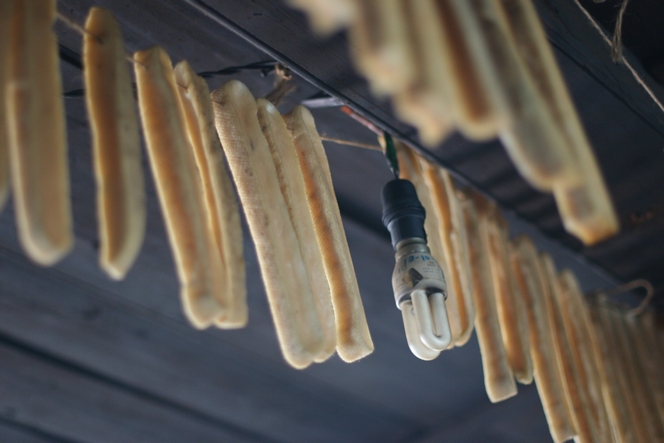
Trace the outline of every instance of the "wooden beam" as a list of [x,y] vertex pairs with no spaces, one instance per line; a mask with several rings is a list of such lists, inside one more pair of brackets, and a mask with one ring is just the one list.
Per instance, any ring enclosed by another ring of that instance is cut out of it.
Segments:
[[[625,65],[616,63],[612,59],[609,47],[579,8],[574,1],[537,0],[538,11],[547,29],[550,40],[564,53],[576,62],[579,67],[591,75],[611,93],[617,97],[661,134],[664,135],[664,111],[658,107],[643,87]],[[645,70],[639,61],[629,51],[625,51],[625,57],[661,103],[664,103],[664,89]]]
[[[217,338],[216,334],[198,332],[182,322],[173,321],[132,302],[79,281],[57,271],[34,268],[21,255],[0,248],[0,333],[30,347],[116,382],[116,390],[131,392],[161,403],[186,410],[197,419],[251,434],[251,441],[351,441],[376,428],[395,435],[411,432],[412,427],[406,419],[393,415],[383,415],[376,408],[323,386],[311,386],[304,374],[290,369],[283,362],[273,363],[281,370],[275,371],[265,362]],[[338,417],[344,422],[342,426],[330,417]],[[274,342],[274,352],[279,350]]]
[[0,380],[0,411],[13,410],[14,421],[50,434],[75,442],[99,443],[153,441],[179,443],[187,441],[218,443],[219,441],[234,442],[275,441],[267,439],[256,439],[256,434],[235,432],[222,426],[182,412],[131,392],[124,392],[112,385],[62,366],[47,358],[41,358],[33,352],[26,352],[18,346],[0,341]]

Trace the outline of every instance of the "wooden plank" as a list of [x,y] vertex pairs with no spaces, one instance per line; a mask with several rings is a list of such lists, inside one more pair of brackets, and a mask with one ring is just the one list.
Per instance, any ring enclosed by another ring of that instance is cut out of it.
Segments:
[[184,413],[180,410],[168,407],[130,392],[123,392],[112,385],[83,373],[78,373],[31,352],[25,352],[17,346],[0,343],[0,378],[3,382],[0,386],[0,410],[14,410],[14,421],[61,437],[65,440],[94,443],[117,442],[145,442],[180,443],[185,441],[208,442],[247,442],[256,441],[256,435],[239,433],[215,423]]
[[[577,6],[574,1],[561,2],[553,0],[537,0],[537,4],[540,15],[547,28],[549,37],[554,44],[581,67],[588,72],[609,91],[617,96],[637,114],[652,125],[660,134],[664,135],[664,112],[656,106],[653,100],[624,65],[615,63],[611,58],[610,49]],[[647,73],[638,60],[625,50],[625,57],[653,91],[661,102],[664,102],[664,89]]]
[[[7,443],[78,443],[71,440],[65,440],[58,437],[49,435],[36,429],[29,428],[14,422],[7,418],[2,418],[0,421],[0,441]],[[14,412],[13,410],[9,411],[5,411],[5,415],[13,416]]]
[[551,440],[546,423],[539,398],[535,386],[519,387],[520,391],[518,396],[496,404],[492,404],[469,415],[451,426],[441,426],[431,430],[418,438],[414,438],[408,443],[436,443],[440,442],[451,443],[481,442],[504,443],[525,443],[535,441],[547,442]]
[[[211,420],[220,420],[277,440],[294,441],[336,441],[365,440],[371,430],[380,429],[388,435],[397,435],[410,432],[412,427],[406,419],[393,415],[381,415],[380,411],[341,393],[302,380],[303,374],[289,369],[279,361],[276,372],[269,363],[256,359],[216,338],[214,334],[199,333],[182,323],[173,321],[119,297],[77,281],[57,271],[35,269],[26,263],[24,258],[5,249],[0,249],[0,329],[2,333],[146,393],[189,409]],[[332,414],[343,420],[343,427],[329,419]]]
[[[86,282],[84,293],[94,294],[100,292],[142,310],[150,311],[171,320],[183,334],[189,334],[198,345],[191,342],[175,346],[191,350],[181,358],[195,365],[204,358],[194,355],[203,351],[202,344],[206,343],[208,349],[219,349],[220,354],[233,350],[234,354],[215,361],[211,368],[228,366],[225,361],[242,362],[279,377],[277,385],[294,386],[309,392],[318,392],[321,398],[334,399],[334,410],[344,411],[339,405],[344,405],[358,417],[349,417],[343,432],[358,432],[355,426],[361,427],[362,431],[397,434],[410,432],[413,427],[440,422],[443,416],[452,421],[466,408],[473,408],[485,400],[476,341],[432,363],[423,363],[411,355],[405,340],[400,313],[393,302],[389,277],[393,264],[391,247],[385,240],[351,224],[345,224],[373,336],[378,348],[373,355],[355,364],[345,364],[336,357],[321,365],[316,365],[304,371],[294,371],[286,366],[280,354],[260,280],[249,280],[250,324],[245,330],[196,332],[188,326],[182,317],[177,292],[177,286],[165,237],[155,229],[148,229],[148,243],[126,281],[115,283],[105,278],[97,268],[94,249],[79,240],[73,254],[57,267],[63,274],[58,279]],[[67,333],[46,342],[49,350],[84,360],[87,366],[99,371],[113,371],[114,377],[134,377],[141,369],[135,360],[116,370],[109,362],[99,361],[116,340],[128,341],[128,345],[116,351],[113,357],[122,361],[124,352],[131,354],[131,337],[115,339],[109,344],[91,342],[80,344],[82,332],[94,326],[78,320]],[[136,359],[143,353],[154,354],[152,347],[158,345],[163,353],[170,353],[171,339],[160,339],[156,344],[151,341],[140,346]],[[283,394],[296,409],[308,411],[320,400],[298,398],[295,393]],[[28,340],[47,340],[56,320],[44,319],[36,323],[48,325],[48,331],[31,333]],[[0,231],[0,243],[18,252],[16,242],[9,239],[12,229],[5,225]],[[21,325],[35,318],[35,310],[29,310],[13,327],[22,338],[27,335]],[[103,314],[96,321],[101,323],[98,334],[104,338],[114,323],[105,321]],[[81,295],[82,301],[89,300],[79,311],[96,313],[90,295]],[[18,293],[28,276],[39,271],[26,269],[24,276],[14,284]],[[133,383],[139,385],[154,386],[149,372]],[[249,249],[247,269],[256,269],[255,258]],[[71,285],[62,290],[59,283],[53,285],[59,294],[72,294]],[[58,299],[42,295],[46,304],[59,303]],[[260,397],[260,389],[247,394],[247,398]],[[237,371],[251,379],[257,376],[246,370]],[[319,426],[335,426],[328,418]],[[369,417],[374,414],[384,418],[377,422]],[[131,373],[125,370],[133,364],[137,367]],[[330,412],[321,405],[321,416]],[[285,414],[277,403],[271,407]],[[0,226],[8,214],[0,216]],[[453,405],[447,398],[458,398]],[[35,289],[35,296],[39,296],[41,290]],[[100,346],[105,350],[100,352],[94,349]],[[203,395],[217,396],[213,391]],[[0,331],[3,323],[0,312]],[[41,270],[49,275],[52,270]],[[95,338],[86,331],[85,336]],[[316,426],[314,421],[306,426]],[[2,279],[9,279],[11,272]]]

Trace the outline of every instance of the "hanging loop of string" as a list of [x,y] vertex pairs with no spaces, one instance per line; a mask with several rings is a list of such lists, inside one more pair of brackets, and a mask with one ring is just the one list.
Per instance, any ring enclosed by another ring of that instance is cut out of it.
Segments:
[[[83,36],[89,36],[95,39],[99,44],[104,42],[97,36],[90,32],[77,22],[58,11],[56,14],[57,19],[70,28],[77,32]],[[141,65],[143,64],[134,59],[132,55],[126,53],[126,58],[129,62]]]
[[616,23],[612,40],[612,44],[611,53],[614,62],[619,63],[624,63],[622,33],[623,20],[625,15],[625,13],[629,0],[623,0],[622,4],[617,17]]
[[265,98],[275,106],[279,105],[287,95],[294,91],[296,87],[292,82],[293,77],[290,69],[281,64],[276,64],[274,70],[276,78],[275,79],[274,88],[271,92],[267,94]]
[[620,285],[602,292],[605,297],[611,297],[631,291],[635,289],[642,288],[646,290],[646,294],[642,301],[636,308],[630,309],[627,313],[628,316],[637,316],[643,313],[650,303],[655,293],[653,285],[648,280],[642,279],[639,279]]

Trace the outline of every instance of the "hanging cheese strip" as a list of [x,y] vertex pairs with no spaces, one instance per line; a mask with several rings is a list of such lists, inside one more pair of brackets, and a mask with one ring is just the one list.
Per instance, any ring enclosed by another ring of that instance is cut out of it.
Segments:
[[630,340],[623,315],[615,309],[611,309],[609,315],[613,324],[613,328],[616,339],[614,346],[619,359],[622,365],[622,370],[626,380],[626,385],[628,389],[628,401],[633,409],[633,419],[632,426],[638,430],[637,433],[638,441],[642,443],[648,442],[663,441],[661,432],[656,425],[660,422],[652,419],[650,412],[654,412],[654,405],[648,404],[649,395],[647,391],[647,386],[643,385],[644,377],[637,364],[633,350],[633,346]]
[[409,50],[415,63],[418,68],[412,81],[407,87],[393,95],[393,102],[395,111],[402,120],[411,124],[418,128],[420,138],[426,145],[435,146],[440,142],[451,132],[452,128],[446,79],[440,74],[443,70],[442,48],[441,44],[443,39],[442,32],[438,18],[435,0],[404,1],[403,12],[408,36]]
[[659,420],[664,420],[664,379],[660,375],[660,371],[662,359],[660,344],[657,340],[655,328],[656,314],[654,310],[648,309],[640,316],[635,319],[627,319],[634,325],[635,331],[639,337],[636,344],[639,357],[644,363],[646,371],[648,375],[649,385],[652,390],[656,407],[659,415]]
[[579,179],[572,157],[565,147],[565,139],[552,122],[552,116],[540,97],[534,84],[518,55],[502,10],[494,0],[450,0],[469,48],[469,52],[478,71],[483,85],[500,119],[500,135],[507,151],[522,175],[536,188],[549,191],[558,183],[577,183]]
[[280,188],[276,170],[268,144],[259,124],[255,99],[243,83],[233,80],[213,92],[212,97],[216,126],[233,175],[255,245],[262,276],[283,356],[294,368],[305,368],[321,355],[325,346],[324,335],[316,311],[311,287],[293,226]]
[[511,397],[517,394],[517,389],[512,372],[509,366],[506,353],[503,344],[496,303],[493,290],[488,260],[487,229],[487,220],[479,213],[485,208],[478,209],[473,197],[463,194],[461,200],[464,222],[468,238],[470,266],[473,285],[473,298],[475,309],[475,326],[482,358],[485,386],[486,391],[490,400],[495,403]]
[[184,114],[188,139],[192,147],[203,192],[207,225],[213,238],[219,260],[219,268],[212,270],[219,275],[225,287],[227,305],[223,315],[215,320],[216,325],[223,328],[237,328],[245,326],[248,320],[248,310],[246,298],[246,276],[243,249],[243,236],[237,198],[225,161],[225,157],[214,124],[214,119],[209,89],[204,79],[197,76],[187,61],[182,61],[175,66],[174,73]]
[[399,0],[355,0],[357,7],[357,19],[350,25],[348,35],[351,53],[360,72],[368,78],[372,89],[379,94],[386,94],[400,91],[410,85],[415,76],[416,68],[408,43],[406,24],[403,12],[403,2]]
[[650,435],[651,441],[664,441],[664,426],[658,408],[655,396],[657,388],[657,383],[651,384],[650,373],[648,364],[652,357],[648,354],[649,350],[645,348],[645,340],[637,323],[638,320],[633,315],[625,314],[622,320],[624,333],[627,340],[627,348],[637,389],[634,393],[638,398]]
[[92,137],[93,158],[97,191],[97,215],[99,226],[100,254],[100,264],[103,270],[114,279],[122,279],[136,259],[144,238],[146,220],[145,191],[140,149],[139,124],[133,94],[132,81],[119,25],[109,10],[96,7],[90,10],[85,27],[87,32],[84,36],[83,55],[86,102]]
[[324,346],[320,355],[315,358],[315,362],[322,362],[328,358],[334,353],[336,346],[336,335],[335,320],[330,291],[330,286],[326,275],[322,252],[318,244],[313,218],[307,202],[307,193],[303,174],[300,168],[297,152],[291,135],[282,116],[273,104],[264,99],[257,99],[258,120],[269,147],[276,170],[281,192],[297,237],[299,246],[313,294],[317,314],[319,318],[324,337]]
[[357,6],[355,0],[336,0],[332,1],[326,0],[288,0],[288,3],[295,8],[301,9],[308,14],[313,30],[319,34],[326,35],[331,33],[353,22],[357,15]]
[[438,17],[442,32],[441,39],[441,51],[438,56],[441,60],[441,71],[438,76],[448,84],[447,91],[449,98],[449,109],[454,122],[465,136],[471,139],[481,141],[491,139],[497,135],[498,127],[498,119],[494,108],[490,102],[487,92],[479,76],[479,70],[469,52],[468,36],[463,33],[455,11],[449,0],[436,0]]
[[64,256],[71,248],[74,240],[69,192],[69,178],[64,107],[56,38],[52,28],[56,10],[56,0],[33,0],[29,1],[15,1],[13,5],[9,72],[6,91],[6,104],[11,173],[19,237],[23,247],[30,258],[41,265],[52,265]]
[[502,334],[510,365],[517,381],[523,384],[531,384],[533,377],[532,362],[530,356],[527,319],[523,301],[523,296],[515,282],[511,267],[508,260],[507,237],[507,226],[498,209],[495,205],[489,205],[485,213],[487,222],[488,256]]
[[568,399],[571,415],[577,434],[579,443],[592,443],[600,441],[590,412],[590,402],[587,387],[582,384],[579,367],[576,363],[572,354],[570,341],[563,320],[563,312],[560,305],[561,299],[561,290],[553,260],[548,254],[541,254],[540,259],[541,274],[544,282],[546,307],[559,365],[562,369],[564,389]]
[[588,393],[589,411],[594,423],[600,441],[612,441],[612,434],[603,400],[598,372],[592,352],[586,321],[584,317],[584,307],[582,303],[583,296],[575,276],[570,270],[563,270],[558,277],[560,288],[560,305],[564,327],[571,345],[571,352],[576,365],[579,369],[579,377],[582,385],[586,387]]
[[319,247],[322,253],[325,268],[330,287],[336,321],[337,337],[337,351],[342,360],[350,362],[363,358],[373,352],[374,346],[370,335],[358,286],[332,182],[328,161],[312,115],[304,106],[298,106],[284,117],[289,130],[291,131],[300,166],[305,182],[309,207],[312,214]]
[[575,436],[563,389],[562,376],[557,363],[552,335],[544,301],[542,284],[537,267],[537,252],[531,240],[524,235],[511,240],[509,251],[510,263],[515,277],[515,281],[524,298],[525,310],[528,317],[530,352],[532,360],[535,381],[554,443],[562,443]]
[[623,376],[622,371],[618,364],[615,349],[615,341],[609,323],[606,309],[593,300],[587,306],[592,353],[596,362],[604,400],[615,438],[617,443],[636,442],[633,428],[630,422],[630,410],[624,398]]
[[9,70],[9,63],[11,46],[12,12],[14,0],[5,0],[0,2],[0,60],[4,61],[0,66],[0,210],[1,212],[7,200],[9,192],[9,175],[8,134],[6,110],[6,85],[8,80]]
[[224,283],[217,271],[220,267],[219,258],[214,248],[214,242],[206,224],[205,211],[200,180],[197,175],[194,156],[186,135],[184,112],[180,104],[170,59],[164,50],[157,46],[134,54],[138,101],[145,140],[151,167],[181,287],[181,296],[185,314],[192,324],[198,328],[207,327],[222,314],[227,306]]
[[559,68],[552,50],[541,24],[532,0],[500,0],[501,4],[522,61],[526,65],[530,77],[534,82],[541,97],[552,118],[552,124],[566,140],[559,148],[568,150],[578,171],[579,182],[568,182],[564,180],[554,186],[554,194],[566,228],[569,232],[577,236],[586,244],[594,244],[617,233],[619,229],[618,220],[600,170]]
[[[394,140],[396,150],[399,163],[400,178],[411,181],[415,187],[419,199],[426,212],[424,226],[427,237],[427,243],[432,256],[439,264],[443,271],[446,280],[450,279],[450,263],[447,262],[445,250],[443,243],[441,228],[431,195],[425,183],[422,169],[416,154],[411,148],[400,141]],[[463,294],[455,293],[453,285],[447,285],[448,294],[445,302],[452,338],[449,346],[460,345],[466,342],[468,337],[461,336],[465,331],[473,331],[467,323],[468,317],[465,312],[462,314],[460,303],[463,303]],[[384,145],[384,140],[380,139],[381,145]]]
[[445,277],[449,283],[450,293],[447,300],[454,296],[458,310],[460,333],[455,345],[460,346],[465,344],[471,336],[474,324],[475,313],[473,304],[468,271],[470,267],[461,250],[467,249],[465,237],[465,229],[463,225],[463,217],[454,186],[448,173],[437,166],[422,160],[421,165],[424,179],[438,225],[436,228],[440,235],[445,262],[447,265]]

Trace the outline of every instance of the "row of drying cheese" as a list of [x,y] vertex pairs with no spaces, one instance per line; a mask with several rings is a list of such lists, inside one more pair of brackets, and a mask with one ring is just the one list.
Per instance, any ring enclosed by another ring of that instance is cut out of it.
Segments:
[[[635,416],[625,425],[615,420],[625,420],[625,414],[619,413],[609,416],[605,406],[618,401],[601,396],[615,381],[606,378],[604,364],[620,364],[607,347],[603,348],[605,363],[595,362],[591,348],[599,344],[591,333],[583,295],[574,274],[568,269],[558,273],[550,255],[538,254],[531,240],[524,235],[509,240],[507,226],[495,205],[473,191],[458,189],[447,172],[417,156],[411,148],[398,141],[396,145],[402,178],[412,180],[427,214],[425,226],[432,255],[440,262],[448,281],[448,296],[446,303],[453,345],[460,346],[466,343],[475,326],[481,351],[487,394],[493,403],[509,398],[518,392],[514,379],[526,385],[535,380],[554,442],[562,442],[576,436],[579,442],[611,442],[617,425],[624,425],[632,434],[643,427],[644,421],[660,419],[651,415]],[[630,365],[648,365],[648,356],[639,355],[628,361]],[[642,429],[654,428],[657,433],[660,424],[649,424]],[[641,395],[640,391],[633,389],[623,395]],[[609,340],[602,346],[609,346],[615,341]],[[664,392],[658,391],[661,399],[664,403]],[[644,441],[664,441],[659,438]]]
[[590,432],[595,431],[600,438],[594,441],[610,441],[609,437],[611,432],[616,443],[636,442],[640,443],[664,441],[664,380],[661,375],[661,369],[664,364],[664,351],[662,347],[664,329],[654,311],[648,310],[637,317],[600,295],[583,303],[565,298],[566,303],[573,302],[573,308],[564,312],[568,334],[578,333],[580,344],[576,346],[575,357],[581,366],[591,370],[586,380],[581,373],[579,394],[586,397],[579,400],[587,401],[591,404]]
[[[283,354],[288,362],[299,369],[327,358],[336,350],[345,361],[354,361],[370,353],[373,349],[325,155],[312,117],[306,108],[298,107],[284,119],[266,99],[256,101],[244,85],[233,80],[213,93],[214,108],[206,82],[195,74],[186,61],[174,67],[163,49],[156,47],[133,54],[140,117],[149,158],[181,286],[182,301],[187,318],[199,329],[213,324],[225,328],[243,327],[247,321],[246,285],[242,235],[237,197],[226,164],[226,152],[255,243],[264,281]],[[0,84],[8,102],[6,118],[0,120],[8,129],[7,143],[0,143],[0,150],[7,148],[10,167],[0,162],[2,172],[10,168],[20,237],[27,254],[38,263],[50,266],[69,251],[73,240],[63,107],[55,37],[51,28],[55,15],[55,0],[37,0],[33,2],[13,2],[0,18],[12,26],[9,41],[4,47],[11,64]],[[145,234],[145,193],[141,160],[139,126],[130,72],[118,23],[108,10],[93,7],[85,24],[84,67],[87,106],[91,130],[97,192],[101,266],[112,278],[121,279],[135,261]]]
[[532,0],[289,0],[292,4],[309,12],[314,28],[325,33],[342,26],[349,26],[350,48],[358,68],[369,80],[373,90],[378,94],[391,96],[397,116],[417,127],[424,144],[437,145],[456,127],[469,139],[481,141],[499,137],[520,173],[538,190],[553,192],[567,230],[587,244],[594,244],[615,234],[619,229],[618,221],[596,160],[539,19]]

